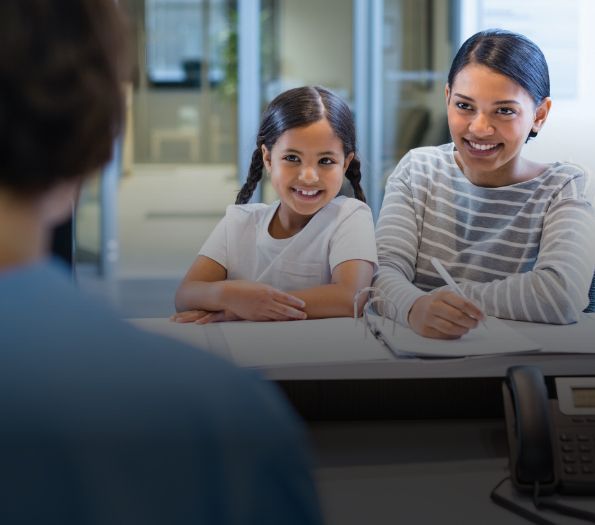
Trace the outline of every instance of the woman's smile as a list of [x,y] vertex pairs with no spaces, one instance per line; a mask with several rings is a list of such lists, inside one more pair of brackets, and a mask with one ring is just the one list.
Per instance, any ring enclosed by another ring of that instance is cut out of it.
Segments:
[[463,138],[462,140],[465,147],[469,154],[475,157],[481,158],[484,157],[491,157],[498,154],[503,148],[503,144],[495,142],[480,142],[469,139]]

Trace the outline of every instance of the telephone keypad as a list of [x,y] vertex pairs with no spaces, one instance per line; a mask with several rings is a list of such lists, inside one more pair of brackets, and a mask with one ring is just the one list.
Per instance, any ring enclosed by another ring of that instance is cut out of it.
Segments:
[[591,435],[590,428],[586,427],[587,422],[586,418],[565,417],[558,413],[559,422],[558,443],[559,458],[561,461],[561,470],[560,474],[561,478],[574,483],[595,479],[595,456],[593,452],[595,436]]

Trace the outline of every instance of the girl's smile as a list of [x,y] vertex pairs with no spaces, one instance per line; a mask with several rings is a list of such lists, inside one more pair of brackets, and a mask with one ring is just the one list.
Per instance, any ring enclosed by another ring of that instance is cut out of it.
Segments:
[[547,116],[551,102],[548,97],[538,106],[525,89],[509,78],[483,65],[470,63],[457,74],[452,86],[446,86],[447,113],[450,131],[456,147],[455,159],[468,179],[476,185],[496,187],[517,183],[535,177],[544,167],[521,159],[521,151],[531,131],[536,132],[540,130]]

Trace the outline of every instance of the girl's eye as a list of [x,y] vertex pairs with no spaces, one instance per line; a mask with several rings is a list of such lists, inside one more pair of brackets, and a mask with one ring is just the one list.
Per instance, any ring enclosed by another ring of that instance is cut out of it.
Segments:
[[456,102],[455,105],[458,109],[465,110],[472,110],[472,108],[470,104],[463,102]]
[[502,108],[498,108],[497,112],[498,114],[507,116],[516,114],[515,110],[505,107],[500,107]]
[[296,155],[292,154],[288,154],[283,157],[283,160],[285,160],[289,162],[299,162],[299,157]]
[[328,157],[324,157],[319,160],[320,165],[321,164],[326,165],[330,165],[335,164],[335,161],[332,159]]

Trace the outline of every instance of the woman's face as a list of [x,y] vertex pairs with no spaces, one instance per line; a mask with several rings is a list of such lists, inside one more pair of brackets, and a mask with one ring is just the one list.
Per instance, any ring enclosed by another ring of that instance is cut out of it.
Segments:
[[476,185],[498,187],[516,183],[531,177],[523,171],[523,162],[520,156],[522,148],[531,131],[539,131],[546,119],[551,103],[548,97],[537,107],[529,93],[512,79],[485,66],[471,63],[463,68],[456,76],[452,85],[446,87],[447,116],[451,135],[457,150],[455,157],[468,179]]

